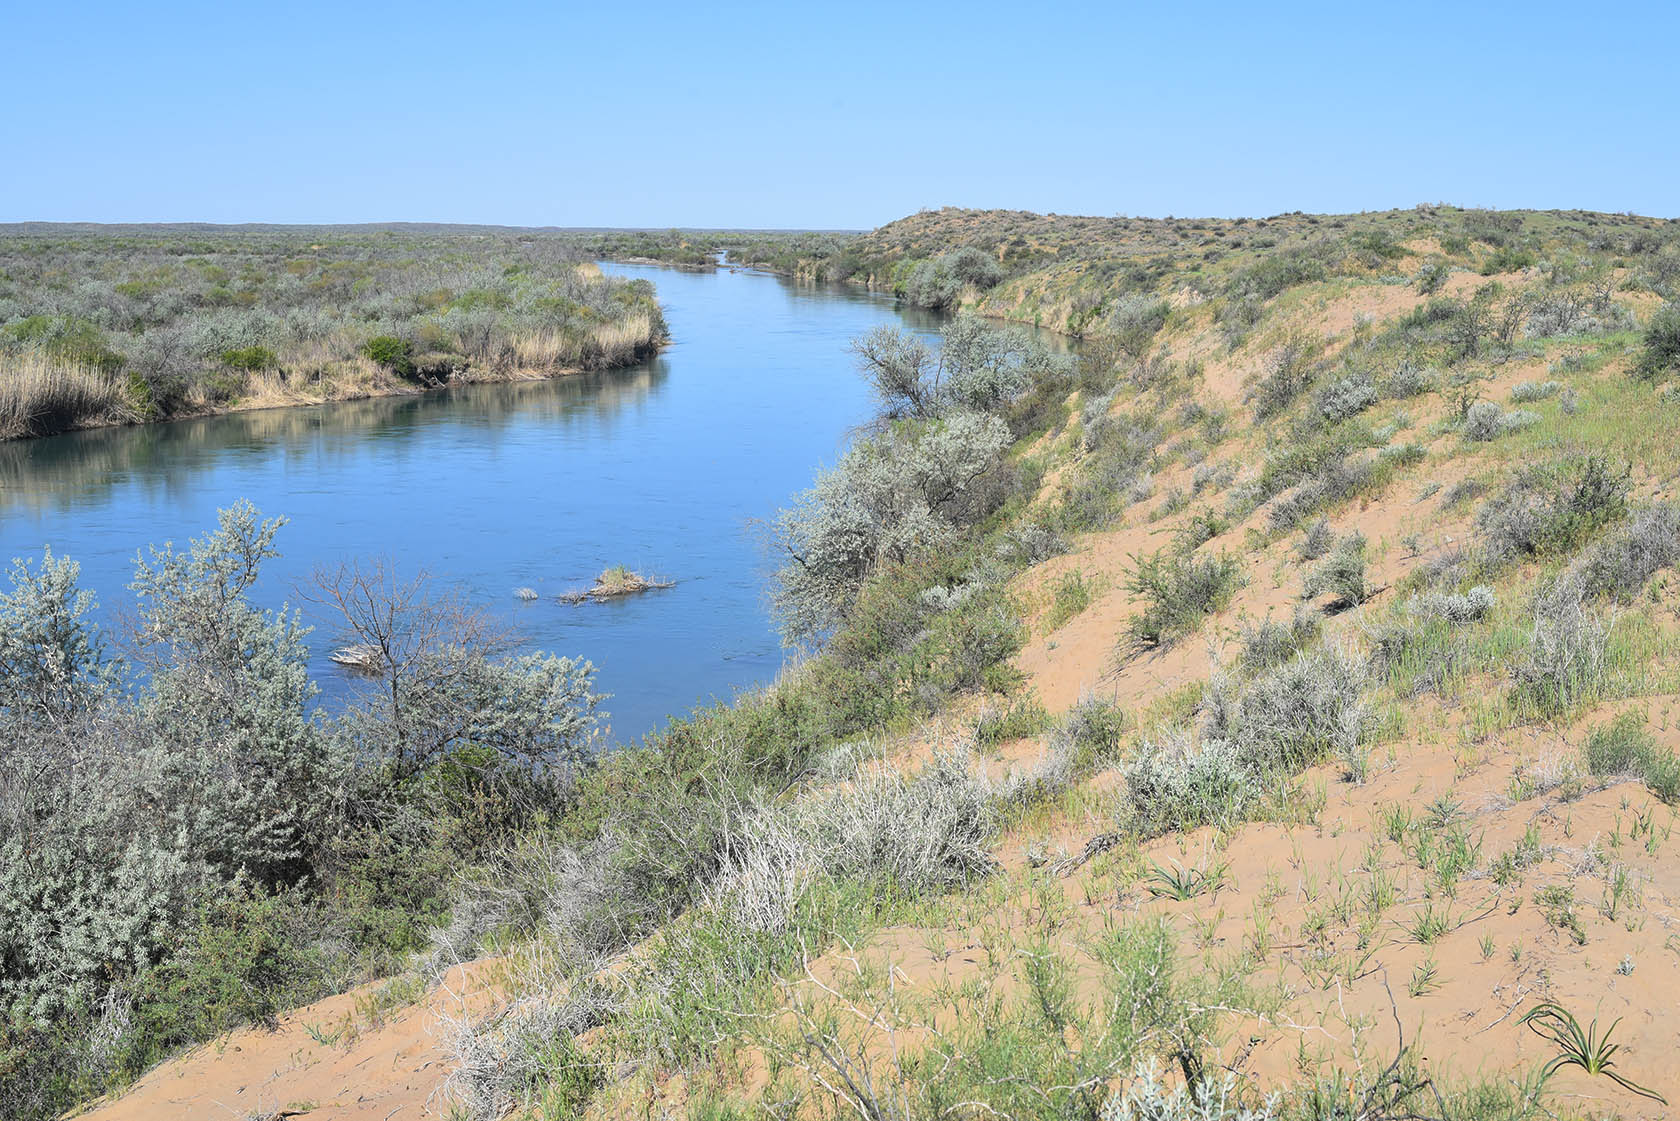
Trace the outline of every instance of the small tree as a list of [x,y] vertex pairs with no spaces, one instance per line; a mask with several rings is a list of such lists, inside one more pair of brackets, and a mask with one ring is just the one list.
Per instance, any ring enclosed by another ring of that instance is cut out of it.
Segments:
[[1458,358],[1473,358],[1479,355],[1488,336],[1494,332],[1496,327],[1494,306],[1501,290],[1496,282],[1480,287],[1469,300],[1457,304],[1455,312],[1447,322],[1446,335]]
[[900,330],[880,326],[851,345],[861,371],[874,390],[881,420],[930,419],[961,408],[996,413],[1027,391],[1037,380],[1066,368],[1065,361],[1019,329],[997,330],[975,316],[963,315],[944,329],[941,347],[937,351],[920,338]]
[[931,416],[936,412],[941,368],[934,350],[922,339],[907,332],[881,326],[851,344],[859,363],[859,368],[875,393],[879,415],[888,419]]
[[1264,421],[1285,411],[1307,387],[1312,377],[1310,359],[1318,344],[1303,331],[1295,330],[1286,335],[1281,345],[1269,355],[1267,373],[1251,387],[1244,399],[1252,404],[1256,421]]
[[591,752],[598,736],[596,711],[603,697],[593,692],[594,667],[586,661],[543,655],[508,657],[516,642],[507,628],[471,606],[455,591],[436,589],[425,573],[404,580],[387,562],[351,563],[317,570],[312,600],[337,614],[349,640],[368,650],[369,675],[359,703],[339,724],[357,756],[380,767],[400,788],[447,759],[488,777],[504,766],[518,780],[533,778],[564,782]]
[[74,588],[74,564],[49,559],[38,574],[20,568],[15,592],[0,602],[6,676],[6,716],[35,730],[0,770],[0,1015],[10,1023],[70,1023],[178,947],[197,907],[236,880],[265,887],[294,882],[308,871],[307,858],[334,799],[326,747],[307,711],[314,693],[306,678],[302,628],[283,612],[257,612],[245,600],[280,526],[243,503],[221,514],[219,529],[180,553],[167,546],[138,561],[134,586],[141,602],[130,640],[146,673],[131,702],[118,687],[120,666],[106,659],[97,632],[82,618],[92,599]]
[[961,283],[982,290],[993,288],[1003,280],[1004,270],[995,257],[975,247],[964,246],[941,256],[939,263],[953,277]]
[[295,613],[257,610],[246,599],[265,561],[279,555],[273,542],[285,519],[262,520],[253,504],[243,501],[219,513],[218,531],[193,542],[184,554],[167,545],[138,560],[132,588],[141,604],[133,641],[149,678],[136,710],[143,780],[160,793],[159,819],[171,823],[191,851],[230,873],[247,872],[264,881],[289,880],[315,823],[329,808],[320,794],[329,768],[327,747],[309,713],[317,689],[308,677],[307,629]]

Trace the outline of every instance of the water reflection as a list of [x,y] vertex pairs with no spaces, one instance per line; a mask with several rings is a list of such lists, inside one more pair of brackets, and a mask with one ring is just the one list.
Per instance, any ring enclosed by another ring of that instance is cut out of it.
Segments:
[[116,489],[133,486],[148,495],[179,496],[189,492],[198,476],[222,469],[231,457],[296,455],[306,446],[327,459],[354,458],[364,441],[389,440],[407,447],[410,433],[444,416],[467,419],[489,445],[511,425],[534,423],[565,426],[586,422],[607,427],[616,413],[641,406],[670,376],[669,362],[662,357],[631,369],[583,374],[553,381],[471,385],[412,396],[380,397],[308,407],[264,409],[144,426],[90,430],[42,440],[0,441],[0,517],[15,507],[66,512],[93,504]]

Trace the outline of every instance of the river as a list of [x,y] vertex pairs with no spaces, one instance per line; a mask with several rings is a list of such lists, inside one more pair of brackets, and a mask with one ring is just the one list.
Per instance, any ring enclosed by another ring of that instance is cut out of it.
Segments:
[[[511,621],[528,647],[587,658],[597,665],[615,740],[630,741],[700,704],[772,679],[786,658],[766,606],[766,576],[773,565],[756,527],[835,459],[871,405],[846,344],[880,323],[936,333],[939,319],[857,290],[802,286],[751,271],[697,272],[609,263],[604,271],[654,281],[674,340],[657,359],[634,368],[530,383],[462,387],[419,396],[270,410],[0,444],[0,557],[39,556],[44,545],[81,563],[83,585],[97,591],[102,617],[128,604],[134,557],[146,545],[186,541],[213,528],[217,509],[246,497],[266,515],[290,519],[254,596],[263,607],[294,603],[317,566],[357,558],[388,557],[406,574],[423,569]],[[570,606],[555,599],[615,563],[676,581],[672,588],[607,603]],[[329,706],[346,691],[346,677],[327,657],[341,637],[322,616],[311,639],[313,673]],[[526,586],[541,597],[524,603],[514,593]]]

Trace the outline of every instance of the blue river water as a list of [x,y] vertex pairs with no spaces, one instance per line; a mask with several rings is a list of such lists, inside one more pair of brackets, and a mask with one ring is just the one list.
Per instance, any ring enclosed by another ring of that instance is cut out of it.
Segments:
[[[213,528],[217,509],[242,498],[289,521],[255,595],[263,607],[294,603],[318,566],[357,558],[389,558],[403,574],[424,570],[512,622],[526,647],[590,659],[597,667],[615,740],[632,740],[696,706],[772,679],[786,659],[767,607],[766,578],[773,565],[758,527],[840,453],[871,405],[847,348],[851,339],[882,323],[935,333],[938,319],[857,290],[804,286],[749,270],[705,272],[609,264],[607,272],[654,281],[674,340],[657,359],[635,368],[541,382],[463,387],[420,396],[273,410],[0,444],[0,557],[39,556],[44,546],[78,561],[107,618],[129,603],[134,555],[146,545],[186,541]],[[616,563],[676,581],[674,587],[608,603],[567,605],[555,598]],[[312,624],[312,669],[328,705],[346,692],[345,672],[326,657],[342,640],[330,618],[305,614]],[[527,586],[540,594],[533,602],[515,598]]]

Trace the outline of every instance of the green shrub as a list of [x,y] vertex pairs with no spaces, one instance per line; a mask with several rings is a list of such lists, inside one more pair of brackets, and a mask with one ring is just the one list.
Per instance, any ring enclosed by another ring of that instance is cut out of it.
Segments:
[[1249,332],[1263,317],[1265,309],[1261,298],[1251,293],[1234,293],[1227,299],[1219,302],[1215,310],[1215,320],[1220,326],[1227,347],[1233,351],[1242,344]]
[[1038,700],[1031,696],[1016,701],[1001,709],[989,706],[983,709],[975,729],[975,743],[981,747],[990,747],[1000,743],[1035,735],[1050,726],[1049,714]]
[[1255,421],[1264,421],[1286,410],[1311,382],[1310,357],[1314,348],[1310,340],[1304,334],[1293,334],[1271,354],[1266,372],[1249,391],[1246,398],[1252,404]]
[[1175,535],[1174,544],[1180,551],[1187,553],[1192,552],[1206,542],[1226,532],[1230,527],[1230,520],[1211,508],[1203,508],[1189,516]]
[[930,260],[900,262],[898,270],[900,277],[895,284],[896,293],[915,306],[931,308],[947,308],[959,303],[964,291],[969,288],[984,291],[1000,284],[1006,273],[995,258],[974,247],[961,247]]
[[402,377],[411,377],[415,370],[412,358],[412,345],[409,341],[390,335],[379,335],[372,338],[364,345],[363,351],[368,358]]
[[953,275],[962,282],[983,290],[996,286],[1004,277],[1004,270],[995,257],[975,247],[961,247],[943,256],[941,260]]
[[1129,295],[1122,298],[1107,320],[1106,331],[1116,346],[1134,361],[1142,361],[1147,356],[1154,339],[1165,324],[1171,309],[1167,301],[1144,295]]
[[7,324],[0,332],[0,337],[21,344],[32,344],[53,357],[74,365],[86,367],[107,375],[117,374],[127,362],[125,356],[108,345],[104,331],[96,323],[70,316],[31,315]]
[[1534,895],[1534,901],[1549,925],[1568,934],[1577,945],[1585,945],[1587,938],[1575,909],[1576,902],[1572,885],[1554,884],[1538,889]]
[[1570,552],[1603,527],[1626,516],[1632,467],[1615,468],[1603,455],[1591,454],[1530,466],[1519,471],[1501,493],[1484,502],[1475,519],[1485,538],[1490,558],[1496,562],[1516,557],[1553,555]]
[[1425,303],[1419,305],[1398,319],[1396,326],[1402,330],[1424,330],[1437,327],[1449,323],[1463,311],[1463,302],[1451,296],[1438,296]]
[[267,347],[257,345],[227,350],[222,353],[221,359],[224,364],[235,369],[246,371],[261,371],[275,368],[278,364],[277,355]]
[[1427,458],[1427,449],[1421,444],[1408,442],[1399,444],[1392,444],[1379,450],[1376,464],[1398,468],[1414,466]]
[[1342,539],[1330,553],[1308,576],[1304,584],[1304,594],[1309,598],[1330,594],[1338,606],[1357,606],[1371,596],[1372,590],[1365,577],[1367,542],[1363,535],[1355,532]]
[[1635,368],[1637,375],[1650,381],[1680,373],[1680,303],[1670,302],[1654,314],[1644,333],[1644,349]]
[[[1450,347],[1453,357],[1460,359],[1474,358],[1480,354],[1484,344],[1496,331],[1495,304],[1501,289],[1497,282],[1482,285],[1467,301],[1454,301],[1453,315],[1442,324],[1441,335]],[[1510,326],[1515,329],[1514,321]]]
[[246,372],[242,370],[216,370],[205,376],[202,388],[205,399],[214,404],[226,404],[237,400],[246,390],[248,386]]
[[933,620],[926,638],[911,650],[911,661],[929,667],[924,684],[933,690],[924,706],[928,711],[938,706],[933,702],[953,693],[975,690],[1007,691],[1010,681],[1005,662],[1022,648],[1027,636],[1018,612],[1001,601],[1001,596],[977,597],[956,610],[943,612]]
[[1322,620],[1322,613],[1311,604],[1300,604],[1286,624],[1268,617],[1258,625],[1245,624],[1243,630],[1243,646],[1239,657],[1241,666],[1251,673],[1259,673],[1285,662],[1318,634]]
[[1312,513],[1325,509],[1381,484],[1392,469],[1392,464],[1366,457],[1355,457],[1335,449],[1324,458],[1314,461],[1301,473],[1282,473],[1270,479],[1262,475],[1262,490],[1288,477],[1293,480],[1293,487],[1277,496],[1267,513],[1267,527],[1275,532],[1286,532]]
[[1125,709],[1117,702],[1084,695],[1068,713],[1064,731],[1079,751],[1088,755],[1094,761],[1109,760],[1118,757],[1126,733],[1131,729],[1132,722]]
[[1300,250],[1286,250],[1268,255],[1234,275],[1229,290],[1234,296],[1249,295],[1261,300],[1269,300],[1295,285],[1321,280],[1328,274],[1322,261]]
[[1583,748],[1584,761],[1590,773],[1599,778],[1630,776],[1639,778],[1663,801],[1670,804],[1680,801],[1680,760],[1673,751],[1662,746],[1646,728],[1644,720],[1638,713],[1626,712],[1609,723],[1594,728],[1588,735]]
[[1371,267],[1375,267],[1384,261],[1394,260],[1406,255],[1409,251],[1395,242],[1387,231],[1377,230],[1366,230],[1353,233],[1346,239],[1349,247],[1364,257]]
[[144,421],[154,420],[161,414],[150,383],[136,371],[130,371],[127,376],[126,385],[129,400],[137,416]]
[[1657,747],[1655,739],[1646,729],[1643,721],[1636,713],[1623,714],[1612,722],[1595,728],[1587,737],[1584,747],[1585,762],[1590,773],[1599,777],[1638,773],[1641,763]]
[[205,1039],[245,1024],[272,1025],[278,1012],[305,1004],[336,989],[309,935],[310,910],[301,894],[289,892],[272,895],[236,893],[210,900],[202,906],[180,949],[139,979],[135,1033],[153,1060],[184,1043]]
[[1201,557],[1168,547],[1152,555],[1133,555],[1133,572],[1127,585],[1135,601],[1142,600],[1145,607],[1128,625],[1128,639],[1134,647],[1160,646],[1195,630],[1205,617],[1224,609],[1242,583],[1241,562],[1236,556],[1226,553]]
[[1532,267],[1536,262],[1535,254],[1530,250],[1506,246],[1498,249],[1483,263],[1479,271],[1484,276],[1513,272]]
[[1669,750],[1658,750],[1644,759],[1641,776],[1647,787],[1664,802],[1670,805],[1680,804],[1680,756]]

